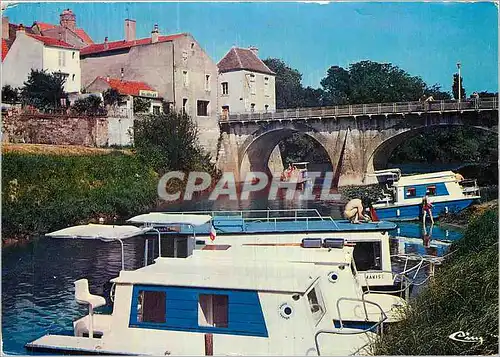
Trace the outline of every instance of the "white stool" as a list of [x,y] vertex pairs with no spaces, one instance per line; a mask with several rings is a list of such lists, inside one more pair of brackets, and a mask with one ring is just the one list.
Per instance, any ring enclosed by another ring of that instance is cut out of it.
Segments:
[[89,290],[88,281],[87,279],[81,279],[74,282],[75,288],[75,299],[78,304],[88,305],[89,309],[89,338],[93,338],[93,309],[102,306],[106,304],[106,300],[102,297],[97,295],[92,295]]

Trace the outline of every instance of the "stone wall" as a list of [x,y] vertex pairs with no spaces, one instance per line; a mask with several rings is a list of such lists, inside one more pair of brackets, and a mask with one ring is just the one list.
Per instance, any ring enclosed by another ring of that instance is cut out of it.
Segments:
[[2,142],[62,145],[105,146],[108,144],[108,119],[105,117],[72,117],[64,115],[24,114],[17,114],[9,113],[6,115],[2,115]]

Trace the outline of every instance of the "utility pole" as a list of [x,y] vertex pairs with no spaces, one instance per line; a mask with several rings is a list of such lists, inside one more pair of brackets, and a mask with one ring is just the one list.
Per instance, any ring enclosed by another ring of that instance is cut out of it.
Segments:
[[459,62],[457,62],[458,74],[458,101],[460,104],[461,100],[461,63]]

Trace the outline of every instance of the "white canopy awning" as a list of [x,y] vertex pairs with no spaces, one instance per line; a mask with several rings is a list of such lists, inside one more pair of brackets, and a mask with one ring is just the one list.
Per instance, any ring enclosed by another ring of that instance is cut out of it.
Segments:
[[151,213],[139,215],[131,218],[126,222],[135,223],[149,224],[166,225],[177,225],[181,224],[195,226],[199,226],[208,222],[213,218],[209,215],[205,214],[173,214],[158,212],[151,212]]
[[139,236],[152,229],[148,227],[139,228],[134,226],[107,225],[97,224],[89,224],[87,225],[82,225],[65,228],[51,233],[46,234],[46,236],[54,238],[90,239],[111,240],[117,240]]

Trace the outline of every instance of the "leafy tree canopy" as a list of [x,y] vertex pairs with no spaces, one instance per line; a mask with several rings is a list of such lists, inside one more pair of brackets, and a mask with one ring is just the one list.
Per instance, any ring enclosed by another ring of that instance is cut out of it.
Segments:
[[2,89],[2,97],[1,95],[2,102],[7,103],[13,104],[19,101],[19,94],[17,89],[13,88],[9,85],[5,85]]
[[134,97],[133,100],[133,107],[134,113],[148,113],[150,109],[151,105],[151,100],[149,99],[138,97]]
[[28,77],[27,81],[24,82],[24,86],[21,90],[21,96],[24,103],[43,110],[61,108],[61,99],[68,97],[64,91],[64,85],[66,81],[66,76],[59,72],[49,73],[44,70],[34,70],[32,69]]
[[107,105],[111,106],[116,105],[119,101],[121,96],[117,90],[112,88],[110,88],[103,92],[103,94],[104,104]]
[[100,97],[96,95],[90,95],[84,98],[77,99],[72,106],[74,111],[79,114],[95,115],[104,113],[104,109],[102,105],[102,101]]
[[215,176],[216,172],[215,166],[211,162],[211,157],[200,146],[198,140],[198,130],[196,125],[187,115],[173,112],[167,114],[163,113],[156,115],[150,115],[135,122],[134,131],[134,141],[137,153],[141,158],[147,162],[161,175],[170,170],[175,171],[203,171]]

